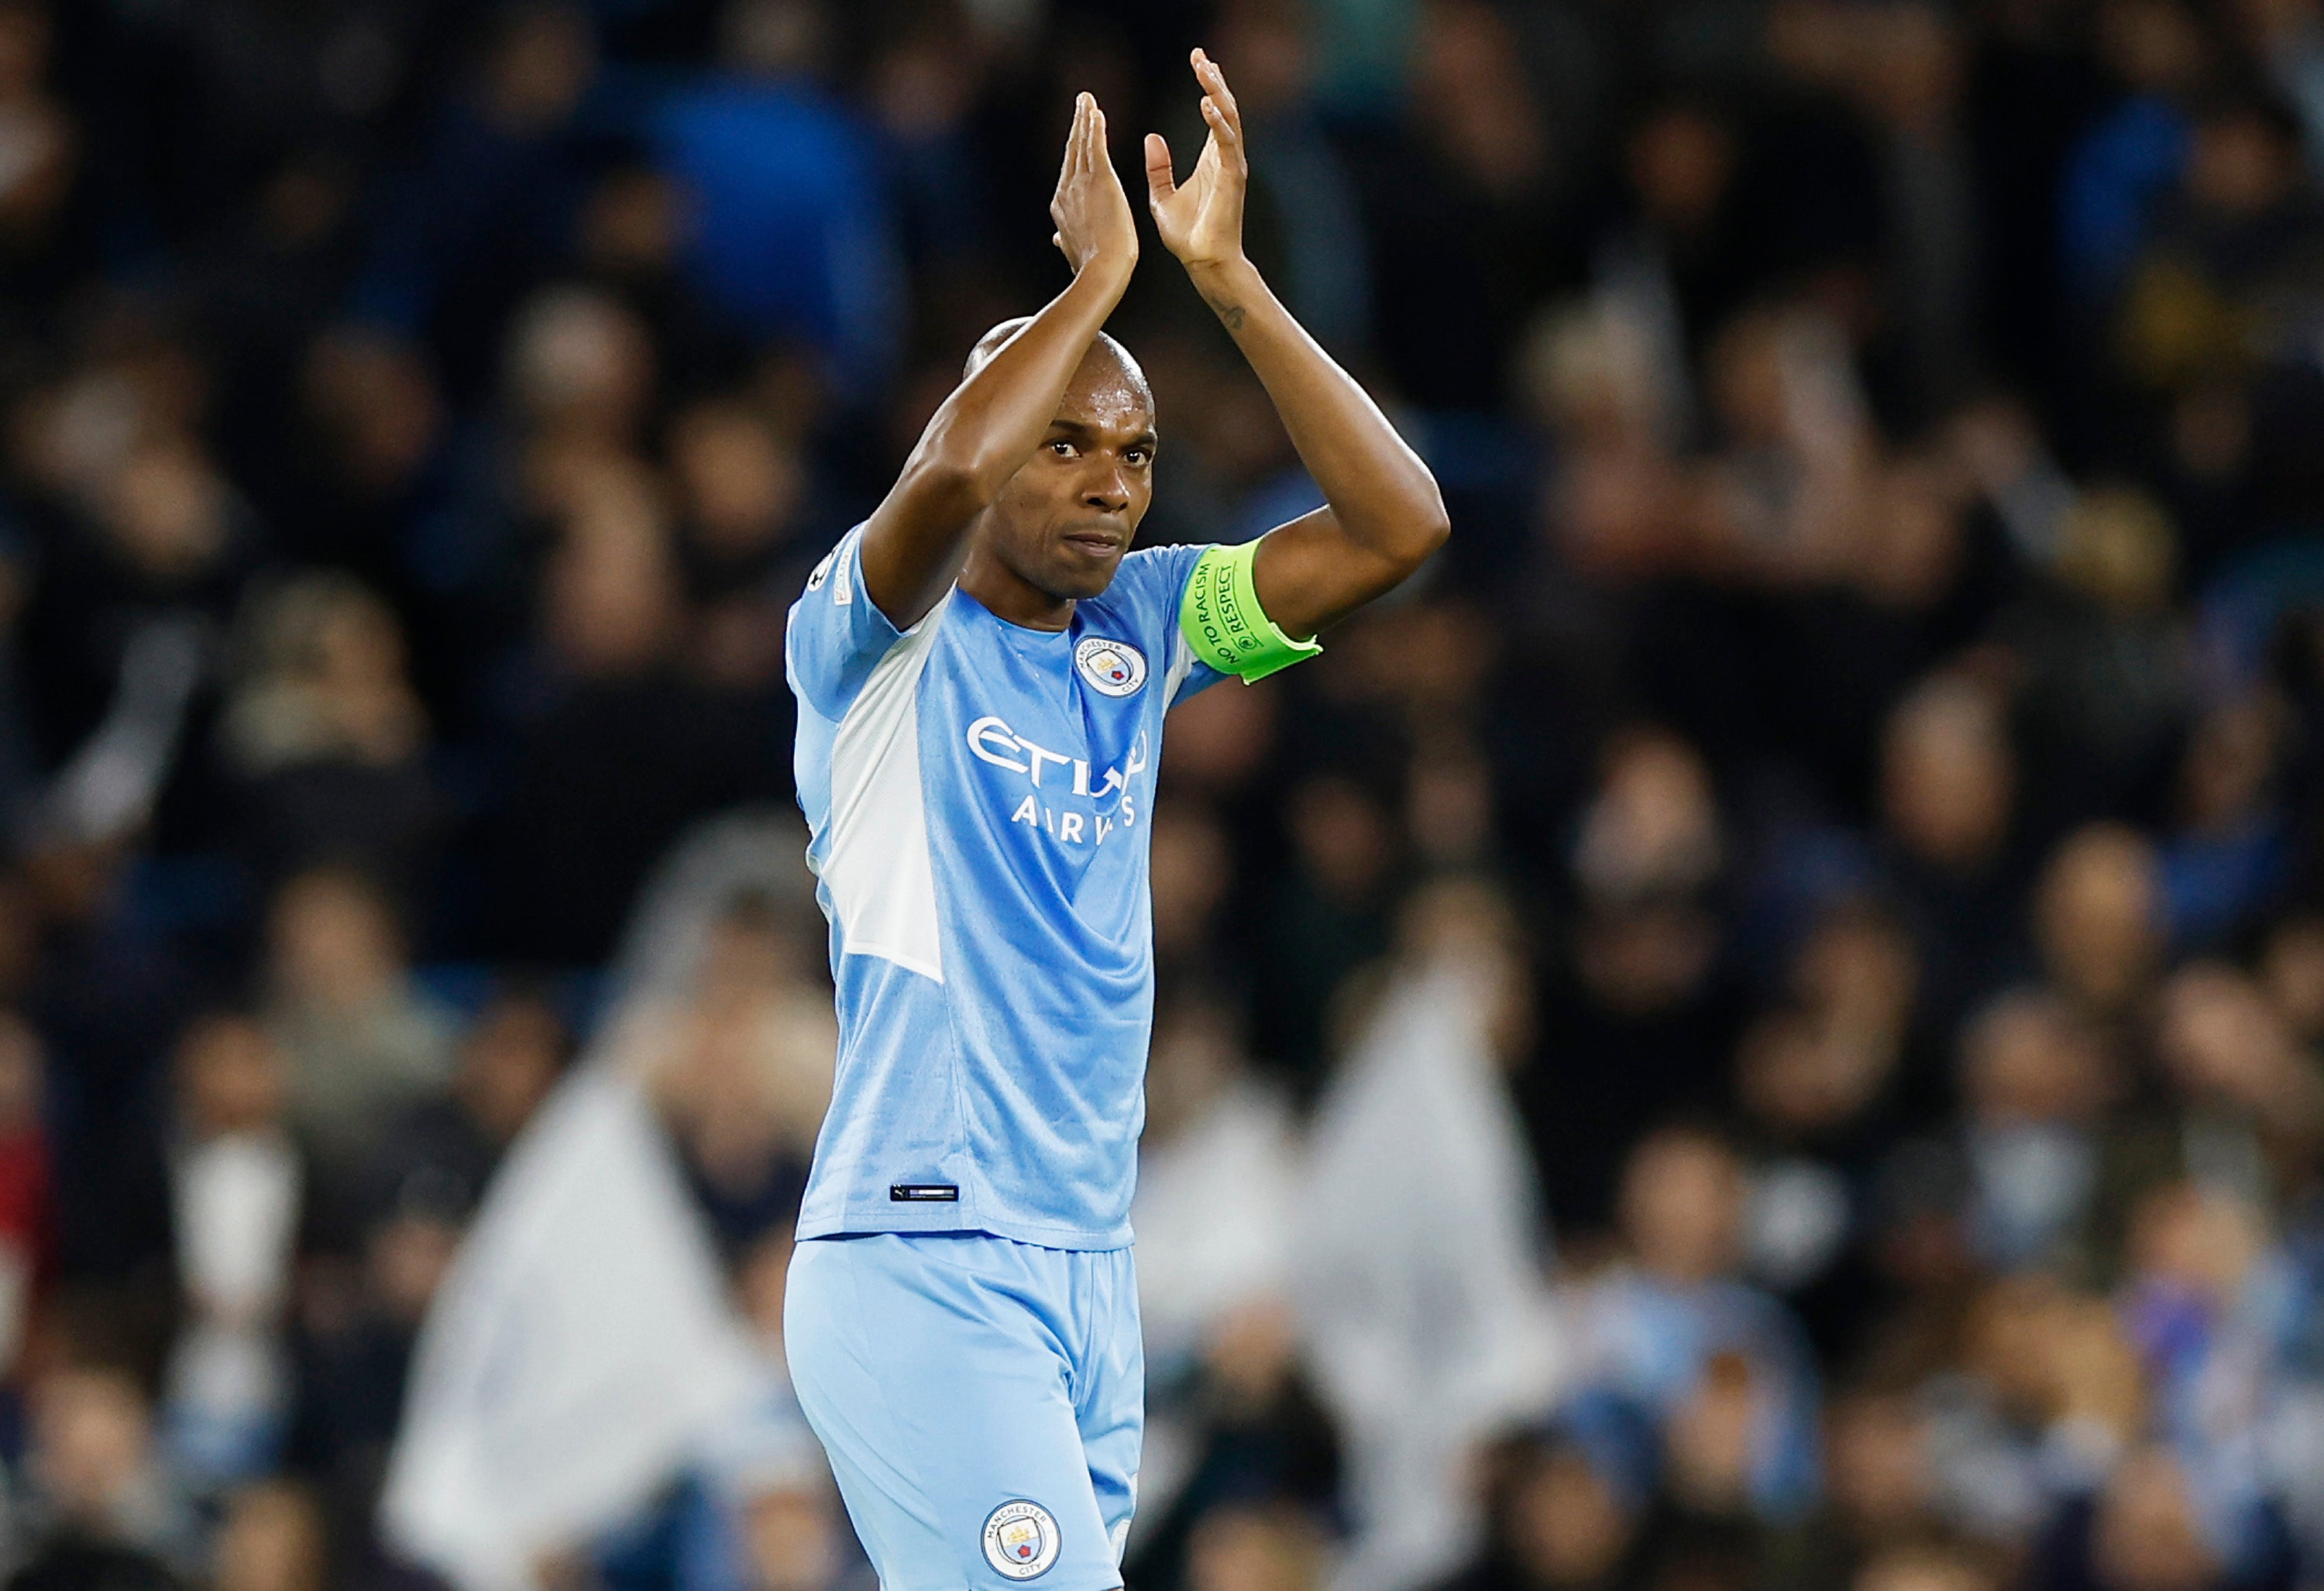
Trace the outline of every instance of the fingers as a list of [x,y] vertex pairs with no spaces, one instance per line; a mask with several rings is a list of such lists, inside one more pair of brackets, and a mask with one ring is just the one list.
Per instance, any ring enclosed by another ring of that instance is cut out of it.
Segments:
[[1085,178],[1087,156],[1087,126],[1094,103],[1092,97],[1084,92],[1076,97],[1073,122],[1066,138],[1056,194],[1049,208],[1057,227],[1052,237],[1053,244],[1074,264],[1074,255],[1062,233],[1068,217],[1068,197]]
[[1091,97],[1084,93],[1076,98],[1073,121],[1065,143],[1058,184],[1062,189],[1070,184],[1078,168],[1084,143],[1084,132]]
[[1114,173],[1108,148],[1106,116],[1092,94],[1084,91],[1076,96],[1073,124],[1067,138],[1059,187],[1070,186],[1078,179],[1084,179],[1102,166],[1119,181],[1118,173]]
[[1167,202],[1176,191],[1171,156],[1166,141],[1159,133],[1148,133],[1144,141],[1145,164],[1151,202],[1157,205]]
[[1201,110],[1206,124],[1222,146],[1231,151],[1239,148],[1239,134],[1223,110],[1207,96],[1201,103]]
[[1091,156],[1096,177],[1106,188],[1127,202],[1127,194],[1111,154],[1107,120],[1104,112],[1093,102],[1093,121],[1091,148]]
[[[1191,59],[1198,80],[1205,90],[1205,119],[1216,126],[1223,123],[1223,136],[1239,148],[1242,136],[1239,106],[1226,81],[1222,69],[1198,47],[1192,52]],[[1213,107],[1220,113],[1215,122],[1211,113]]]

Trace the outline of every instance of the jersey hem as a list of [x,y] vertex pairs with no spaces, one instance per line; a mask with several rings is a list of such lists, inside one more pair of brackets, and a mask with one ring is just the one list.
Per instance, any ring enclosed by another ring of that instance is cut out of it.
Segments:
[[939,1206],[913,1211],[881,1209],[876,1215],[854,1210],[818,1219],[801,1219],[795,1236],[800,1240],[872,1235],[928,1235],[950,1233],[980,1233],[1036,1246],[1078,1252],[1105,1252],[1135,1246],[1128,1222],[1106,1233],[1009,1220],[979,1219]]

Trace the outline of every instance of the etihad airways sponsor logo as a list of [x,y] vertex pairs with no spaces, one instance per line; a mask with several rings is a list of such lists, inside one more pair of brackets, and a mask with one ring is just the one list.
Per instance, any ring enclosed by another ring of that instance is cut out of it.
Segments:
[[[1112,832],[1133,826],[1137,814],[1131,780],[1148,767],[1148,740],[1141,731],[1120,765],[1093,772],[1090,761],[1052,751],[1016,733],[998,716],[987,715],[973,721],[964,734],[969,751],[984,763],[1024,776],[1029,789],[1011,812],[1010,822],[1028,824],[1066,844],[1100,844]],[[1077,797],[1093,805],[1079,809],[1065,804]]]

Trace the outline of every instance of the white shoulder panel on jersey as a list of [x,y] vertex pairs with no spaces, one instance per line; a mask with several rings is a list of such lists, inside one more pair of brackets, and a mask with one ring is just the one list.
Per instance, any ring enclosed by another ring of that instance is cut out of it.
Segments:
[[1196,659],[1192,648],[1175,623],[1171,627],[1168,657],[1165,677],[1165,709],[1172,704],[1189,676]]
[[936,895],[919,752],[918,689],[937,629],[953,599],[948,593],[876,666],[837,728],[833,749],[829,846],[821,872],[843,934],[844,952],[882,958],[941,983],[944,978]]

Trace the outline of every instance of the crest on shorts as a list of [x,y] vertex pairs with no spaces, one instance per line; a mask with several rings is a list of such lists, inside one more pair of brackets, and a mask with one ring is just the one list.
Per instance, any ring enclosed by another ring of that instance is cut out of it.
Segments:
[[1083,678],[1093,688],[1109,696],[1126,697],[1140,690],[1148,676],[1148,661],[1140,650],[1126,642],[1095,636],[1085,637],[1075,648],[1075,665]]
[[989,1515],[982,1529],[982,1550],[989,1564],[1004,1577],[1016,1581],[1033,1580],[1054,1565],[1060,1549],[1060,1537],[1055,1517],[1038,1504],[1020,1499],[1002,1504]]

